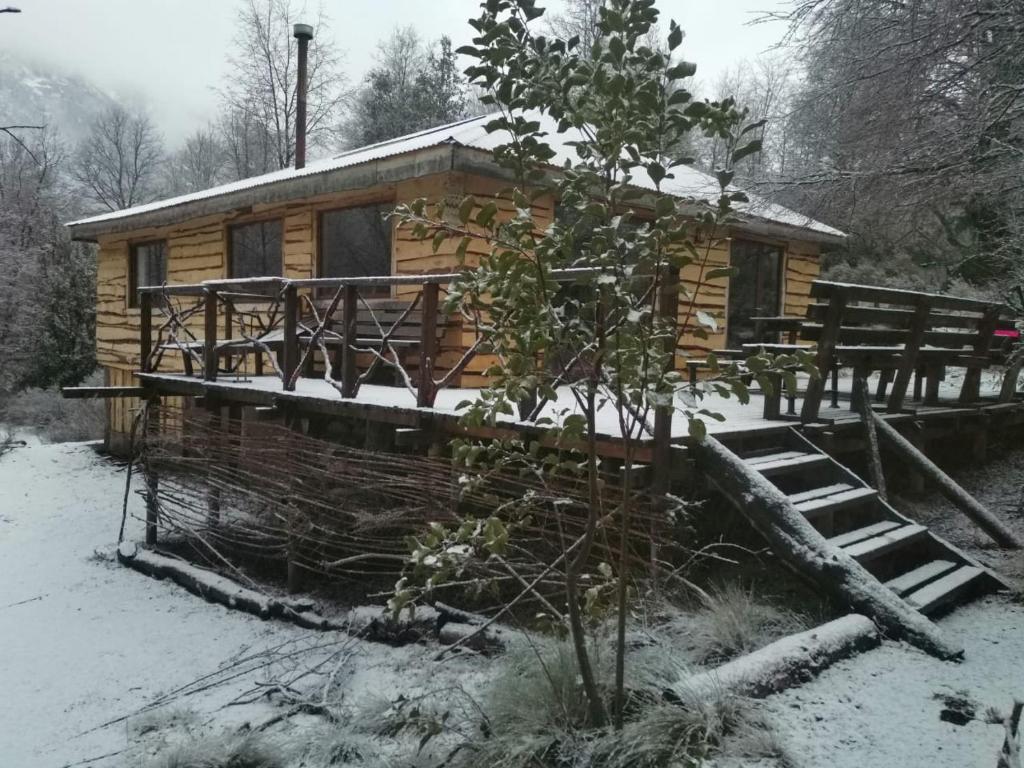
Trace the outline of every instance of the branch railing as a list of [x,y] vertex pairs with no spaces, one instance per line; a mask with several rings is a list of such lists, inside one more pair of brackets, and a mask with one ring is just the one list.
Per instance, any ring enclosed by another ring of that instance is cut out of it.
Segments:
[[[462,346],[460,357],[444,370],[438,366],[441,336],[449,324],[441,309],[442,295],[461,276],[456,273],[367,277],[288,279],[279,276],[212,280],[196,284],[139,287],[141,371],[145,373],[155,372],[167,351],[180,351],[186,375],[193,375],[198,367],[204,380],[215,381],[220,373],[237,374],[253,354],[255,375],[263,375],[266,359],[286,391],[294,391],[303,373],[312,374],[316,351],[321,354],[325,378],[345,399],[356,398],[360,388],[383,366],[393,368],[397,379],[416,399],[418,407],[433,407],[438,391],[450,385],[465,371],[480,349],[482,339],[473,318],[467,318],[477,334],[473,342]],[[601,270],[576,268],[552,271],[552,280],[565,283],[596,274]],[[416,288],[397,300],[378,298],[381,292],[406,287]],[[203,319],[201,339],[193,328],[199,314]],[[361,373],[357,363],[359,356],[371,360]],[[416,363],[415,374],[407,369],[412,357]]]

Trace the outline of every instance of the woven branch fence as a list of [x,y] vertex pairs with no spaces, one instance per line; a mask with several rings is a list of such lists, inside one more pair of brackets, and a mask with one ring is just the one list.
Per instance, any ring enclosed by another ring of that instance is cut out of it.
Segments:
[[[375,452],[312,436],[278,422],[228,416],[228,409],[179,408],[163,405],[149,408],[150,429],[141,428],[137,451],[158,515],[161,541],[182,544],[191,557],[246,581],[283,578],[290,567],[301,570],[307,584],[334,585],[381,597],[410,566],[410,537],[422,536],[432,522],[453,527],[468,517],[483,520],[494,515],[513,527],[504,557],[473,557],[439,590],[445,597],[486,611],[489,601],[500,606],[502,585],[517,593],[524,581],[539,578],[535,598],[564,604],[564,582],[559,560],[582,532],[588,511],[585,478],[568,476],[554,480],[539,471],[536,456],[516,466],[465,473],[448,458],[411,453]],[[643,493],[632,494],[630,551],[638,578],[657,570],[671,572],[688,553],[676,545],[678,530],[668,513]],[[601,524],[593,555],[595,572],[601,562],[618,563],[623,496],[617,468],[609,468],[602,490]],[[481,582],[491,587],[487,596],[478,593]]]

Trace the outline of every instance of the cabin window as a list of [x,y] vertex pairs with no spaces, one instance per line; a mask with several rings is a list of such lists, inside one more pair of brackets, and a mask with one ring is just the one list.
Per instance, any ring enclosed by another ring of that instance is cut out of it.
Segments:
[[139,306],[138,287],[143,286],[156,286],[165,284],[167,277],[166,242],[162,240],[135,244],[131,246],[129,270],[130,276],[129,283],[128,306],[134,308]]
[[391,274],[391,246],[392,228],[388,215],[393,209],[393,204],[377,204],[322,212],[320,222],[320,277],[352,277],[383,276]]
[[777,245],[735,238],[730,244],[730,264],[737,272],[729,279],[727,316],[728,322],[727,344],[730,348],[739,349],[744,344],[760,343],[772,340],[770,334],[761,333],[758,322],[752,318],[778,316],[782,309],[782,271],[784,263],[783,247]]
[[276,219],[235,225],[230,228],[230,278],[243,278],[273,276],[282,276],[283,247],[282,221]]

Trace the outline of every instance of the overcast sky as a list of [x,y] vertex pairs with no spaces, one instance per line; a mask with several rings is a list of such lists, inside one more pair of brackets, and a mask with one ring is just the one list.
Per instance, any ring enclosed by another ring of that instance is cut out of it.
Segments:
[[[225,55],[235,31],[237,0],[2,0],[23,10],[21,14],[0,14],[0,51],[8,50],[79,74],[119,96],[142,98],[168,138],[172,143],[213,116],[217,98],[214,90],[226,77]],[[477,10],[478,0],[325,0],[324,7],[331,20],[333,41],[343,53],[350,81],[357,82],[372,63],[376,43],[397,25],[412,25],[427,40],[449,34],[457,46],[468,41],[472,31],[465,22]],[[777,9],[784,0],[659,0],[663,18],[675,18],[686,30],[685,57],[698,63],[698,80],[709,84],[732,63],[753,57],[771,46],[783,32],[779,24],[748,25],[761,11]],[[556,12],[562,0],[551,0],[546,6]]]

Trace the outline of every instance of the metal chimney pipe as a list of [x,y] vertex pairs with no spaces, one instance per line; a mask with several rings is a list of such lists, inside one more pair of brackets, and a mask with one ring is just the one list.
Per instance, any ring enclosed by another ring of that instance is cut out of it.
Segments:
[[298,41],[298,71],[295,140],[295,168],[300,169],[305,166],[306,154],[307,105],[307,93],[308,89],[307,74],[307,64],[308,44],[313,38],[313,26],[305,24],[295,24],[293,28],[293,35]]

